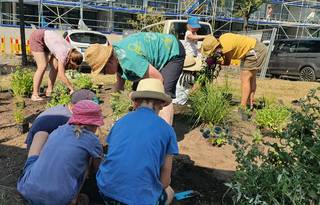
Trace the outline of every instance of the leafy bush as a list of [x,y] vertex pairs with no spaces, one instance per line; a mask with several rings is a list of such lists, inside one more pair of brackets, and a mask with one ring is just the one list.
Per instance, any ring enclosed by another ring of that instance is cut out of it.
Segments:
[[71,95],[70,97],[69,91],[67,87],[60,83],[57,83],[54,88],[52,93],[50,102],[47,105],[47,107],[52,107],[58,105],[67,105],[71,100]]
[[[316,93],[320,91],[320,87],[316,90],[311,90],[305,99],[301,100],[301,111],[291,111],[291,120],[286,129],[281,132],[273,132],[273,139],[280,143],[273,143],[263,140],[259,143],[249,144],[240,139],[234,142],[236,158],[238,165],[232,182],[226,184],[233,193],[233,200],[235,204],[246,205],[254,204],[257,205],[280,204],[287,205],[291,204],[304,205],[308,204],[312,205],[316,204],[320,204],[320,179],[319,175],[320,165],[320,98]],[[259,149],[261,145],[265,146],[264,152]]]
[[196,123],[202,122],[207,124],[211,123],[215,125],[221,123],[225,119],[228,114],[230,110],[230,106],[227,100],[224,95],[225,89],[215,86],[211,84],[206,84],[205,87],[198,89],[191,93],[190,97],[189,97],[192,110],[192,116],[196,119]]
[[73,83],[75,90],[82,89],[91,89],[93,88],[93,84],[92,79],[87,75],[81,74],[77,76],[73,81]]
[[256,112],[256,117],[255,121],[258,127],[263,128],[270,128],[276,131],[280,131],[285,127],[288,122],[290,116],[290,112],[287,107],[283,106],[284,105],[271,104]]
[[30,96],[32,92],[33,80],[33,72],[29,69],[25,69],[17,68],[17,70],[12,74],[11,75],[11,87],[13,92],[15,96]]
[[110,104],[113,111],[113,119],[116,120],[117,120],[129,112],[132,106],[132,104],[131,100],[127,91],[125,91],[120,93],[121,92],[111,93]]

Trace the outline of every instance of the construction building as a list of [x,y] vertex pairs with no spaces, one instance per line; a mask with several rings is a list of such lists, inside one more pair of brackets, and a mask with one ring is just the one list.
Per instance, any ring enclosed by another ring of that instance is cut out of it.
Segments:
[[[214,32],[218,33],[242,30],[243,19],[234,14],[238,7],[235,0],[89,0],[24,0],[25,12],[25,21],[27,26],[33,25],[43,28],[53,28],[65,30],[79,27],[79,22],[84,22],[87,26],[93,30],[97,30],[105,33],[122,32],[127,29],[131,29],[128,19],[135,19],[137,14],[146,13],[150,7],[154,8],[153,13],[160,13],[170,19],[184,19],[191,15],[199,16],[204,21],[210,22],[214,27]],[[315,37],[319,37],[320,23],[319,13],[320,9],[320,2],[303,0],[302,1],[282,0],[273,0],[262,5],[259,10],[252,14],[249,20],[249,29],[254,30],[259,29],[278,28],[277,38],[286,38]],[[0,3],[0,26],[19,26],[19,11],[18,0],[2,0]],[[272,8],[270,13],[270,7]]]

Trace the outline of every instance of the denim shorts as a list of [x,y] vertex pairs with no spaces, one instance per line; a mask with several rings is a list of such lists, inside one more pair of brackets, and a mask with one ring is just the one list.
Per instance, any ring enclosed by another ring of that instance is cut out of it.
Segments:
[[[105,205],[127,205],[127,204],[120,202],[109,197],[105,196],[101,193],[100,193],[102,198],[103,198]],[[165,203],[167,200],[167,195],[165,191],[166,190],[163,190],[158,200],[154,205],[165,205]]]

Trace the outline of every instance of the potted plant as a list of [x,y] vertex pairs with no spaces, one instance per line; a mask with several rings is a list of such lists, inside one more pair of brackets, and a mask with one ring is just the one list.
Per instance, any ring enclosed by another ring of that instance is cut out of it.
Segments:
[[16,108],[14,112],[14,117],[16,124],[16,128],[17,128],[19,133],[22,134],[27,132],[29,128],[29,125],[27,121],[26,121],[24,116],[23,109],[19,108]]

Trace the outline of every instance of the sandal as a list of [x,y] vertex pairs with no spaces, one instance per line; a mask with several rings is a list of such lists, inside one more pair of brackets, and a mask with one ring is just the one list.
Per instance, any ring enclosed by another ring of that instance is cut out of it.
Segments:
[[45,100],[41,97],[37,95],[32,95],[31,98],[32,101],[42,101]]

